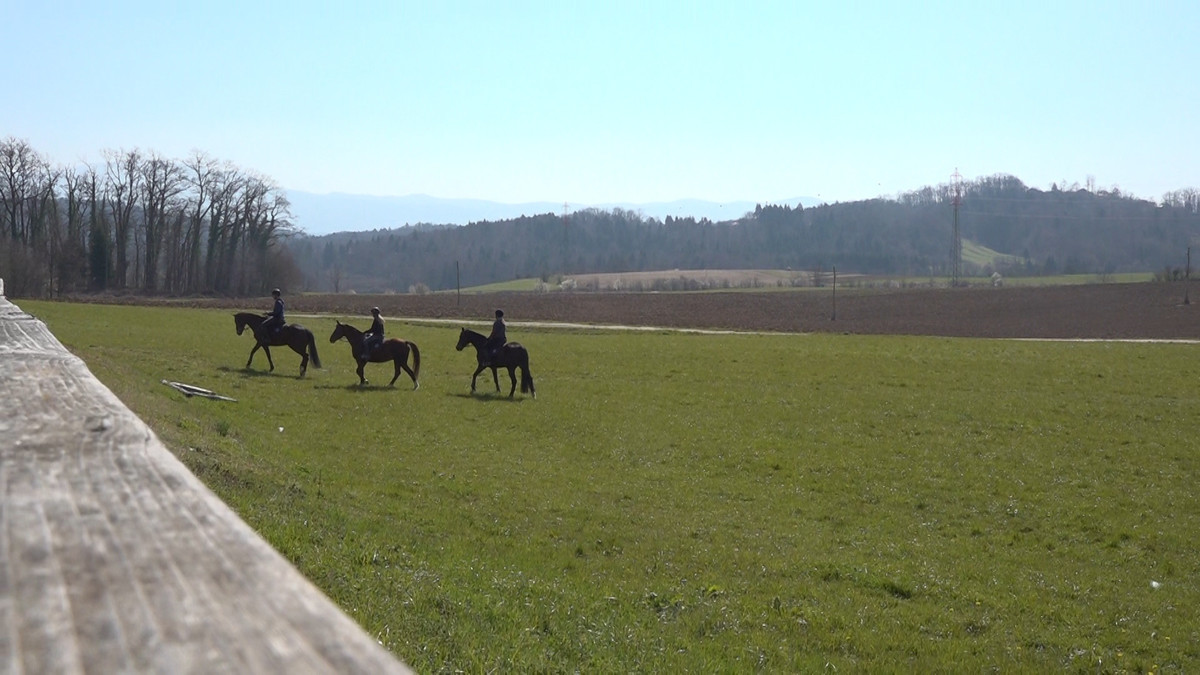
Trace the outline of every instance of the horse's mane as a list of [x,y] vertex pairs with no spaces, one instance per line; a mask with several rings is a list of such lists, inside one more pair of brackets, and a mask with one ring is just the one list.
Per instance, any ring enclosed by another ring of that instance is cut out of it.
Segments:
[[250,323],[261,322],[264,318],[261,314],[250,312],[239,312],[235,314],[235,318],[240,321],[246,323]]
[[338,324],[347,335],[362,335],[366,332],[357,328],[351,324],[338,321]]

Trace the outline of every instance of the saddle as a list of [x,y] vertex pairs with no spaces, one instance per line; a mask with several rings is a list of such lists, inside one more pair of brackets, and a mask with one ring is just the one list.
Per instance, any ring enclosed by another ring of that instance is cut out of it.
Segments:
[[376,337],[372,337],[364,340],[364,345],[361,352],[364,359],[368,360],[377,352],[378,348],[382,345],[383,341]]
[[500,356],[506,345],[507,344],[502,344],[491,347],[485,350],[484,359],[489,366],[496,365],[496,362],[500,360]]

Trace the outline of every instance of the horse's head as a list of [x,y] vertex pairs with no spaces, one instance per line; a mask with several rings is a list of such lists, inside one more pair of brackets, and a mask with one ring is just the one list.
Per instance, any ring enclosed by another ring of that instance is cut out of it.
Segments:
[[345,330],[344,332],[345,325],[340,323],[340,321],[335,320],[336,325],[329,339],[330,343],[333,343],[345,336]]
[[242,335],[246,327],[246,323],[244,322],[242,318],[239,314],[235,314],[234,316],[237,335]]
[[460,337],[457,343],[456,350],[461,351],[469,344],[470,344],[468,332],[466,328],[460,328]]

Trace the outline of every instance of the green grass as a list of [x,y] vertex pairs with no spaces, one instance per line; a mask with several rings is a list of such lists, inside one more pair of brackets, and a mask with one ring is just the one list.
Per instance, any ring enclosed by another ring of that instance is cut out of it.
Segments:
[[[530,351],[538,399],[466,393],[474,355],[455,352],[456,329],[389,322],[389,331],[422,346],[422,389],[376,387],[389,368],[369,366],[370,387],[359,390],[346,344],[328,345],[334,318],[311,320],[326,368],[297,380],[298,356],[276,348],[276,374],[242,370],[251,339],[235,336],[228,312],[22,302],[158,433],[201,478],[372,634],[418,671],[699,672],[950,671],[1189,672],[1200,666],[1200,500],[1197,496],[1200,368],[1192,345],[1064,343],[828,335],[716,336],[509,328]],[[158,382],[167,377],[239,398],[238,404],[186,398]]]
[[1098,283],[1137,283],[1150,282],[1154,280],[1154,273],[1122,273],[1109,275],[1083,274],[1025,277],[1006,277],[1004,281],[1005,285],[1014,286],[1076,285]]
[[[472,293],[517,292],[530,292],[538,290],[542,280],[538,278],[522,278],[461,289],[463,293]],[[555,291],[560,290],[556,282],[552,281],[545,287],[545,291]],[[453,293],[453,290],[439,292],[446,293]]]
[[993,266],[1004,263],[1015,264],[1022,262],[1019,256],[1000,253],[981,244],[967,240],[962,240],[962,258],[963,262],[974,264],[981,267],[988,266]]
[[[1075,285],[1101,283],[1139,283],[1153,281],[1155,274],[1150,272],[1112,274],[1083,274],[1040,276],[1005,276],[1002,283],[1007,286],[1036,286]],[[948,276],[909,276],[843,276],[838,279],[838,287],[857,287],[870,288],[885,287],[891,282],[906,285],[929,285],[948,286],[952,282]],[[539,278],[527,278],[462,289],[463,293],[526,292],[539,291]],[[829,287],[819,288],[765,284],[760,287],[735,287],[713,289],[713,292],[790,292],[825,291]],[[964,242],[964,260],[981,265],[994,263],[993,257],[1009,257],[981,246]],[[986,276],[968,277],[962,280],[971,285],[992,285],[992,279]],[[552,281],[543,291],[556,292],[560,290],[558,285]],[[785,270],[779,270],[780,278],[790,277],[792,273]],[[831,282],[832,274],[827,272],[827,283]],[[455,291],[440,291],[445,294]]]

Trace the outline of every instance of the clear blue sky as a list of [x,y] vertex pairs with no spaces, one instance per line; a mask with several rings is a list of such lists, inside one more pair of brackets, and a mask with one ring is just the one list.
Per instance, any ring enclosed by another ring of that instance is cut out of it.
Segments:
[[1078,180],[1156,200],[1167,190],[1200,186],[1200,2],[814,2],[355,2],[59,2],[55,0],[3,0],[0,137],[22,138],[54,163],[100,162],[102,149],[140,149],[183,160],[195,149],[267,176],[286,189],[323,192],[583,203],[667,201],[688,198],[769,202],[803,195],[847,202],[948,182],[956,168],[967,178],[1007,172],[1035,187]]

